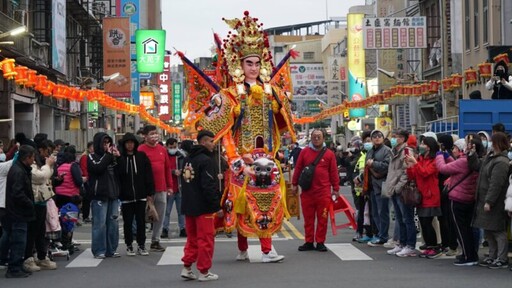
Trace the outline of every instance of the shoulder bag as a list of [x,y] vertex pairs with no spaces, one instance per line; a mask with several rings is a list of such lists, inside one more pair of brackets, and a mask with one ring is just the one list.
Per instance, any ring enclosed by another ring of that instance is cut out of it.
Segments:
[[313,163],[308,165],[304,167],[300,174],[298,183],[300,187],[304,190],[306,190],[310,189],[313,179],[316,166],[325,153],[327,149],[325,146],[320,153],[317,156]]

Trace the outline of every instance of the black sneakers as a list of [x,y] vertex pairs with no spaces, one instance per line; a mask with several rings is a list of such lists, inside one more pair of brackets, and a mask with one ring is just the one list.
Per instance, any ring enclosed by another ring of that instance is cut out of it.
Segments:
[[186,238],[187,236],[186,231],[184,228],[180,230],[179,237]]
[[316,248],[316,250],[322,252],[326,252],[328,250],[326,246],[325,247],[324,243],[317,243]]
[[297,248],[299,249],[297,250],[302,251],[310,251],[315,250],[315,248],[314,243],[308,242],[307,242]]
[[7,271],[5,275],[6,278],[25,278],[32,274],[30,272],[26,272],[22,270],[18,271],[14,271],[8,270]]

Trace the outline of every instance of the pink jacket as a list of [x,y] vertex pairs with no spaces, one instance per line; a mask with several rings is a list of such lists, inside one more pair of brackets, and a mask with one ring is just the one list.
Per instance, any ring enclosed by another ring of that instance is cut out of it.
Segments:
[[[448,184],[451,189],[453,185],[457,184],[457,186],[452,189],[448,195],[450,200],[469,204],[474,202],[478,176],[478,172],[472,172],[468,177],[469,169],[466,155],[462,155],[456,160],[450,157],[445,161],[443,155],[436,155],[436,165],[440,173],[450,176],[444,184]],[[464,176],[465,179],[461,181]]]

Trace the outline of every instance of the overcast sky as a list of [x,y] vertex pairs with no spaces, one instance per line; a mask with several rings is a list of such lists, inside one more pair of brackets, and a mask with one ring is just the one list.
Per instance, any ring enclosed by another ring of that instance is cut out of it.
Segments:
[[[188,58],[192,60],[198,57],[212,57],[210,49],[213,44],[213,31],[219,34],[222,39],[226,37],[229,28],[222,19],[242,18],[245,10],[249,11],[251,16],[258,18],[263,25],[263,29],[294,24],[324,20],[328,17],[337,17],[346,16],[350,7],[365,4],[365,0],[162,0],[162,15],[163,29],[167,30],[166,49],[174,52],[174,48],[185,53]],[[177,65],[177,58],[173,57],[173,65]]]

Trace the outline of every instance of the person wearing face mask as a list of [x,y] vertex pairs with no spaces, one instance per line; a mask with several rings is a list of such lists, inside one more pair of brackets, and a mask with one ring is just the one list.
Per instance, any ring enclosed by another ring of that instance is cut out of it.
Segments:
[[409,179],[415,181],[419,192],[422,196],[422,202],[417,207],[417,212],[422,230],[422,236],[427,247],[419,256],[423,258],[435,258],[441,255],[442,252],[438,245],[436,233],[432,224],[433,218],[442,215],[440,204],[440,192],[438,184],[438,171],[435,162],[436,153],[439,151],[439,146],[436,140],[432,137],[424,137],[419,146],[419,158],[417,159],[412,155],[407,155],[405,161],[407,168],[407,175]]
[[[353,241],[356,241],[360,243],[367,243],[372,240],[374,235],[377,234],[377,229],[372,217],[371,216],[371,202],[369,200],[368,194],[364,194],[362,186],[363,178],[363,172],[365,168],[365,161],[367,152],[373,148],[370,135],[371,131],[364,131],[359,139],[352,137],[352,146],[361,148],[358,159],[354,164],[354,175],[358,175],[353,179],[354,191],[354,202],[357,212],[357,225],[356,236],[353,237]],[[365,216],[365,211],[368,211],[368,217]]]
[[389,228],[389,198],[382,194],[382,189],[383,183],[386,179],[388,173],[388,169],[392,154],[391,149],[384,144],[384,134],[379,130],[373,130],[370,134],[370,136],[373,146],[370,150],[369,143],[364,144],[365,149],[369,149],[366,155],[365,162],[365,171],[371,174],[366,176],[369,177],[370,184],[368,189],[371,203],[371,214],[379,232],[374,239],[368,242],[369,246],[375,247],[384,245],[388,240],[389,236],[388,232]]
[[144,152],[149,158],[153,172],[155,187],[155,194],[152,199],[158,214],[158,221],[153,224],[153,229],[150,249],[154,252],[164,252],[165,248],[160,245],[160,239],[162,231],[164,216],[166,210],[167,196],[173,194],[173,181],[171,171],[171,162],[169,158],[167,149],[158,143],[159,135],[156,126],[152,125],[148,125],[144,127],[145,142],[138,147],[138,151]]
[[385,188],[383,188],[382,194],[390,197],[393,204],[396,219],[395,224],[395,229],[398,228],[397,235],[398,244],[392,249],[386,252],[390,255],[396,255],[399,257],[414,257],[417,255],[415,250],[416,242],[416,229],[414,221],[414,207],[404,204],[400,197],[401,191],[408,179],[404,160],[407,155],[412,155],[413,153],[411,149],[407,147],[407,141],[409,137],[409,132],[402,129],[397,129],[390,140],[392,148],[392,152],[391,161],[389,165]]
[[[475,246],[475,242],[479,239],[475,239],[471,225],[471,220],[474,210],[475,195],[478,173],[469,169],[466,151],[466,143],[465,139],[460,139],[454,142],[452,150],[452,157],[445,152],[439,150],[436,154],[436,167],[440,173],[449,177],[443,185],[448,185],[448,191],[449,207],[453,225],[451,229],[456,235],[462,253],[453,264],[457,266],[472,266],[478,264],[478,255]],[[476,138],[471,140],[474,145],[482,146],[480,139]]]
[[484,230],[484,236],[488,243],[489,247],[489,256],[479,263],[480,266],[484,266],[494,269],[504,268],[508,267],[508,250],[506,229],[508,220],[504,205],[509,181],[508,175],[509,169],[509,161],[507,157],[508,149],[510,145],[507,137],[504,133],[498,132],[493,135],[491,139],[493,143],[492,150],[483,160],[477,157],[476,148],[472,145],[468,149],[470,150],[469,157],[469,162],[480,168],[480,172],[476,189],[476,201],[475,210],[472,223],[473,226]]
[[508,72],[508,65],[503,61],[499,61],[495,66],[494,75],[486,84],[486,90],[493,90],[491,98],[494,99],[512,99],[512,76]]
[[6,160],[6,153],[5,155],[3,148],[4,150],[4,146],[3,141],[0,140],[0,162],[5,162]]
[[492,143],[490,135],[485,131],[480,131],[478,132],[477,133],[478,137],[480,138],[486,154],[492,151]]
[[179,237],[186,237],[185,222],[185,218],[181,211],[181,170],[183,167],[184,156],[181,150],[179,152],[177,139],[173,138],[169,138],[166,142],[166,146],[168,151],[169,158],[170,160],[171,172],[173,180],[173,190],[175,193],[167,196],[167,204],[166,209],[161,238],[169,238],[169,234],[170,216],[174,202],[176,205],[176,209],[178,217]]

